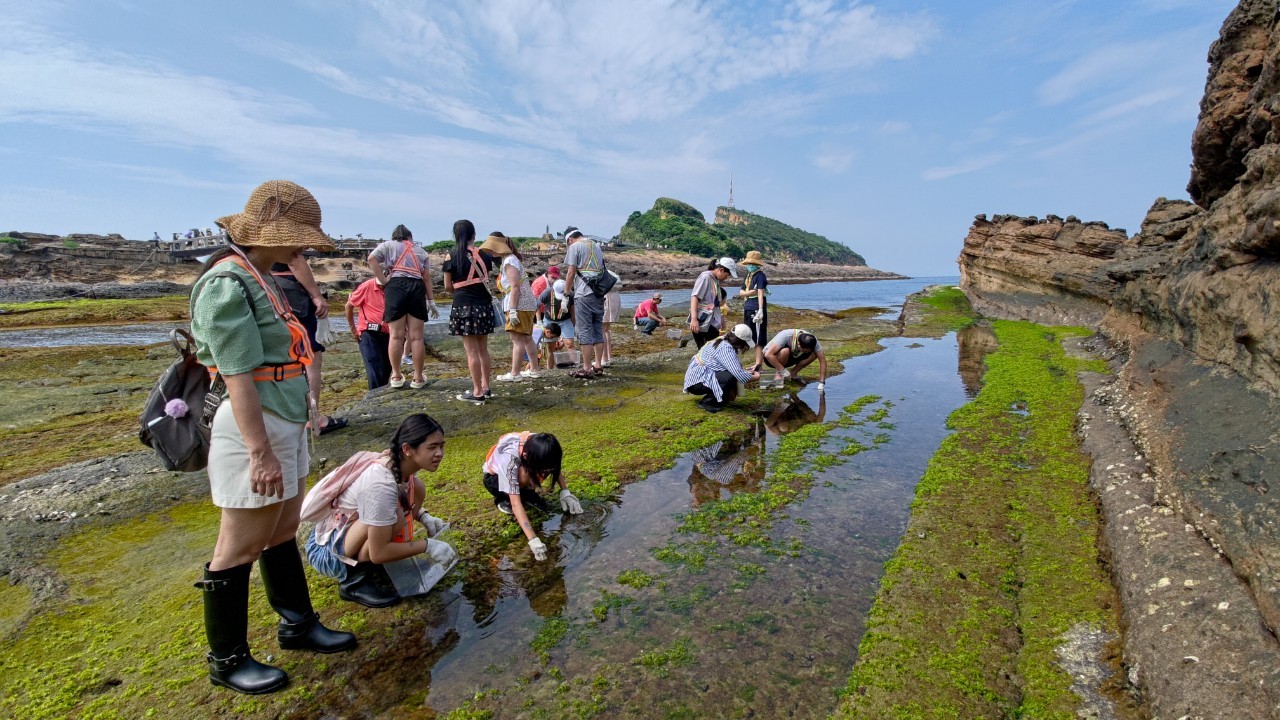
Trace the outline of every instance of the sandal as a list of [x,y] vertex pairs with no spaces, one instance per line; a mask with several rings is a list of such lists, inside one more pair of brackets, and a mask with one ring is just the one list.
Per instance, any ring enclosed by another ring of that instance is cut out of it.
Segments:
[[600,377],[604,376],[605,372],[604,367],[595,367],[592,372],[594,377]]
[[580,379],[593,379],[597,376],[592,370],[581,368],[568,373],[570,377]]

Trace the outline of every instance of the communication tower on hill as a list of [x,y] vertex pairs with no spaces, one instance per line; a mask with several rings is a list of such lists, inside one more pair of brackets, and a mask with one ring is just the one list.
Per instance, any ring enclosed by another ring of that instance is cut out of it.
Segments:
[[731,173],[731,178],[729,188],[729,192],[728,207],[732,208],[734,207],[733,186],[733,177]]

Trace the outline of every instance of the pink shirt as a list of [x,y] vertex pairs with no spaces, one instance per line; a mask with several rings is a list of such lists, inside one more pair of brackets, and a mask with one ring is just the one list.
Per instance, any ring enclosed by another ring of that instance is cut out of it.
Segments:
[[371,278],[359,285],[349,298],[348,302],[359,314],[353,330],[358,338],[366,328],[367,323],[376,323],[383,326],[385,309],[385,290],[377,284],[376,280]]
[[638,307],[634,315],[634,319],[638,320],[649,317],[650,313],[657,313],[658,311],[657,303],[651,298],[641,302]]

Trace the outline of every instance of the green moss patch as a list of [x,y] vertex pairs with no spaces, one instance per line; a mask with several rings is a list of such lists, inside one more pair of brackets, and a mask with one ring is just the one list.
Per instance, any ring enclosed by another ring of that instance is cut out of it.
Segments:
[[[1071,679],[1057,666],[1054,650],[1069,627],[1083,623],[1114,631],[1110,589],[1095,542],[1099,521],[1087,489],[1088,463],[1075,438],[1074,423],[1084,392],[1074,378],[1077,364],[1062,353],[1061,337],[1088,334],[1085,330],[1000,321],[994,324],[1001,347],[989,357],[983,390],[973,402],[954,412],[949,421],[956,432],[944,441],[918,487],[909,529],[885,573],[844,699],[835,718],[1073,717],[1077,701],[1069,688]],[[1007,412],[1018,403],[1025,403],[1025,415]]]
[[82,298],[51,301],[15,303],[0,303],[0,329],[27,327],[121,324],[144,322],[182,322],[188,318],[188,296],[182,295],[143,299],[88,299]]

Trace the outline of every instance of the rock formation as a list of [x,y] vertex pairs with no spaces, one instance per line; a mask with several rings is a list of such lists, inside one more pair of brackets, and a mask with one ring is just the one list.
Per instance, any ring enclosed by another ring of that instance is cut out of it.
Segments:
[[[1280,502],[1269,490],[1280,470],[1280,27],[1277,23],[1277,0],[1243,0],[1227,19],[1209,54],[1210,69],[1198,125],[1192,138],[1193,164],[1188,190],[1195,203],[1160,198],[1152,205],[1137,235],[1072,218],[976,217],[959,258],[963,289],[983,314],[1099,328],[1121,351],[1118,412],[1150,462],[1154,478],[1152,504],[1170,509],[1207,539],[1245,583],[1271,636],[1280,631]],[[1203,627],[1185,632],[1203,634],[1221,619],[1206,611]],[[1132,631],[1144,609],[1126,608]]]

